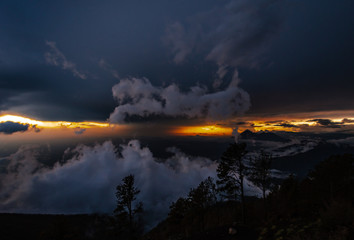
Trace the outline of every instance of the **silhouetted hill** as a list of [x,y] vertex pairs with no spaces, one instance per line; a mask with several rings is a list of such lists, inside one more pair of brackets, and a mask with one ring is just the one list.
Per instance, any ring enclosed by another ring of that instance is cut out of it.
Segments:
[[29,239],[53,240],[58,239],[71,239],[75,240],[88,239],[112,239],[114,235],[110,231],[110,217],[103,215],[97,215],[93,214],[89,215],[73,215],[29,214],[8,214],[2,213],[0,216],[0,235],[2,240]]
[[244,140],[249,140],[268,141],[279,142],[286,143],[284,142],[288,142],[291,140],[282,137],[272,132],[259,132],[255,133],[249,130],[246,130],[240,134],[240,138]]
[[[241,201],[224,201],[218,202],[206,208],[188,208],[189,205],[179,205],[178,212],[172,211],[177,209],[176,204],[172,207],[169,217],[145,235],[143,239],[160,240],[164,239],[179,240],[207,240],[216,239],[220,240],[237,239],[260,239],[264,240],[285,239],[294,240],[301,239],[324,240],[354,239],[354,211],[353,200],[354,194],[353,189],[354,177],[354,156],[349,154],[327,157],[313,168],[308,178],[300,179],[290,176],[279,185],[273,187],[264,201],[256,198],[247,198],[245,202],[246,210],[246,219],[245,224],[241,224]],[[311,153],[314,154],[326,148],[329,152],[334,147],[324,143]],[[229,234],[230,226],[235,230],[233,234]],[[195,201],[190,197],[190,202]]]
[[313,149],[304,153],[300,153],[292,156],[289,156],[274,158],[272,162],[272,168],[291,173],[295,173],[299,177],[301,178],[307,175],[310,170],[314,168],[315,165],[332,155],[338,155],[347,153],[350,154],[354,154],[354,148],[346,145],[337,145],[329,143],[322,142],[317,146]]

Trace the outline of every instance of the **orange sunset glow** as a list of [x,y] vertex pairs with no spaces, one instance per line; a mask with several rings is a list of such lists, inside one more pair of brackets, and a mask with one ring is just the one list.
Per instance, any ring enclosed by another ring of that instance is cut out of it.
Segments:
[[[190,126],[186,125],[163,128],[163,123],[159,126],[159,130],[169,135],[184,136],[194,136],[198,135],[205,136],[231,136],[234,128],[238,127],[238,132],[242,132],[247,129],[255,132],[264,131],[277,131],[296,132],[312,130],[320,125],[313,119],[308,116],[303,116],[306,118],[300,119],[302,118],[284,120],[287,117],[277,118],[282,120],[277,120],[270,118],[259,118],[253,119],[249,117],[242,120],[246,123],[242,125],[232,124],[227,122]],[[106,122],[85,121],[83,122],[56,121],[44,121],[33,119],[15,114],[0,115],[0,123],[9,121],[23,124],[27,124],[33,129],[45,129],[47,133],[41,133],[41,135],[50,135],[49,131],[61,130],[57,133],[63,134],[67,136],[73,133],[73,131],[80,129],[88,129],[84,135],[91,136],[97,135],[126,134],[134,134],[138,133],[145,134],[149,134],[149,128],[151,128],[141,124],[119,125]],[[347,126],[354,124],[354,118],[334,116],[333,118],[328,118],[335,124],[345,124]]]
[[0,116],[0,123],[9,121],[24,124],[26,124],[42,128],[92,128],[96,128],[109,127],[109,123],[99,122],[79,122],[57,121],[44,121],[36,120],[21,116],[15,115],[11,115],[7,114],[9,115],[4,115]]
[[227,127],[223,127],[212,125],[207,125],[205,126],[186,126],[178,127],[172,131],[171,132],[172,134],[177,135],[182,135],[186,136],[197,135],[218,136],[231,135],[232,133],[232,128]]

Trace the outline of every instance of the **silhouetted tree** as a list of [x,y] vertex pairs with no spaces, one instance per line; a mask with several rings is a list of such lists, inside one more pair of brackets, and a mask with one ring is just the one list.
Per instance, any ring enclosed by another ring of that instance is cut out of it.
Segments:
[[190,202],[185,198],[181,197],[177,199],[177,201],[172,203],[170,207],[170,211],[168,214],[169,219],[173,220],[175,222],[179,222],[187,215],[191,208]]
[[[259,209],[262,205],[262,199],[250,198],[247,202],[248,209],[247,214],[248,226],[237,226],[237,235],[231,236],[225,235],[224,227],[229,226],[234,222],[233,217],[239,204],[229,202],[219,203],[209,207],[199,203],[208,202],[208,194],[202,194],[210,191],[203,191],[206,182],[191,190],[188,197],[179,199],[171,205],[168,221],[165,221],[149,234],[150,239],[160,240],[166,239],[255,239],[258,233],[260,239],[266,240],[277,239],[287,239],[291,240],[300,239],[326,240],[341,239],[354,239],[354,157],[348,154],[340,156],[333,156],[317,165],[306,178],[302,179],[292,174],[281,183],[273,186],[267,197],[268,221],[263,221]],[[173,216],[180,221],[171,221]]]
[[188,197],[190,203],[193,208],[203,209],[216,203],[217,198],[216,195],[216,186],[215,186],[213,178],[209,177],[208,178],[200,183],[197,188],[193,189],[190,190]]
[[143,206],[142,202],[134,204],[137,196],[140,192],[134,185],[134,175],[129,175],[121,179],[123,183],[118,185],[116,188],[117,206],[114,212],[120,226],[124,232],[124,229],[129,231],[128,234],[130,238],[135,234],[142,230],[139,222],[136,218],[137,214],[141,213],[143,210]]
[[262,151],[259,156],[253,159],[251,159],[250,164],[248,175],[250,180],[258,187],[262,190],[262,194],[264,209],[265,217],[265,219],[267,215],[266,198],[266,190],[270,187],[271,173],[270,169],[271,165],[272,158],[271,154]]
[[244,187],[244,178],[246,174],[247,170],[244,157],[247,152],[245,143],[238,144],[233,142],[223,154],[219,163],[217,170],[217,175],[219,179],[217,182],[218,186],[218,190],[224,195],[221,195],[229,199],[236,199],[238,190],[239,190],[241,198],[242,208],[242,219],[245,223],[245,210]]
[[170,210],[169,217],[177,219],[181,219],[189,212],[193,210],[202,210],[206,208],[215,204],[217,199],[216,190],[216,186],[214,182],[213,178],[209,177],[200,183],[196,188],[192,188],[189,193],[187,198],[180,197],[177,201],[172,203]]
[[262,239],[322,239],[354,239],[354,159],[353,155],[345,154],[343,155],[333,156],[321,162],[303,179],[298,179],[292,175],[285,179],[281,185],[273,190],[269,195],[267,199],[270,207],[269,216],[266,222],[267,227],[260,234]]
[[332,156],[324,161],[317,165],[314,170],[309,173],[310,178],[316,186],[315,190],[319,196],[321,196],[323,200],[332,200],[339,197],[349,198],[354,198],[354,156],[347,154],[339,156]]
[[196,188],[192,188],[189,193],[187,198],[180,198],[170,206],[169,219],[173,224],[178,224],[182,222],[187,219],[193,219],[193,224],[189,226],[191,230],[196,232],[204,230],[205,226],[205,213],[209,207],[214,205],[217,201],[216,188],[213,178],[209,177],[201,182]]

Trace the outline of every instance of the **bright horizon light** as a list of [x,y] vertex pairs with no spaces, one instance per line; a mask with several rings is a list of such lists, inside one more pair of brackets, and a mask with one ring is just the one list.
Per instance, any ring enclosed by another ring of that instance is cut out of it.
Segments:
[[29,118],[16,115],[13,115],[8,114],[0,116],[0,123],[1,123],[9,121],[23,124],[27,124],[33,126],[44,128],[91,128],[95,127],[96,128],[109,127],[110,125],[109,123],[99,122],[79,122],[57,121],[42,121],[36,120]]
[[[238,126],[238,131],[242,132],[247,129],[254,132],[265,131],[279,131],[296,132],[313,129],[319,125],[314,118],[305,118],[304,119],[273,121],[275,120],[263,119],[265,120],[257,119],[258,120],[246,119],[247,125],[239,125],[241,126],[227,124],[227,122],[220,124],[216,123],[196,126],[178,126],[172,127],[172,129],[166,132],[168,135],[191,136],[199,135],[206,136],[231,136],[234,128]],[[82,122],[56,121],[42,121],[14,114],[5,114],[0,116],[0,123],[9,121],[23,124],[27,124],[34,128],[53,129],[72,129],[83,128],[87,129],[91,128],[102,129],[110,129],[113,127],[117,127],[118,125],[105,122],[86,121]],[[340,118],[337,116],[334,118],[327,118],[335,124],[340,124],[345,122],[345,125],[354,125],[354,118]],[[130,129],[135,129],[134,125],[130,125]]]

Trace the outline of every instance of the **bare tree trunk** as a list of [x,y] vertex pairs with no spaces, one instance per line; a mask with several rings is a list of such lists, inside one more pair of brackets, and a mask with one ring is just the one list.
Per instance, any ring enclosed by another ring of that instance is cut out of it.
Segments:
[[132,211],[132,204],[131,201],[128,205],[129,222],[129,238],[132,238],[133,232],[133,228],[132,224],[133,226]]
[[245,205],[244,189],[243,184],[243,177],[244,176],[240,175],[240,180],[241,196],[242,212],[242,221],[244,225],[246,221]]
[[266,193],[265,195],[266,190],[265,186],[262,187],[263,199],[264,214],[264,220],[267,220],[267,213],[266,198]]
[[129,217],[129,224],[131,227],[132,221],[132,211],[131,202],[128,207]]

